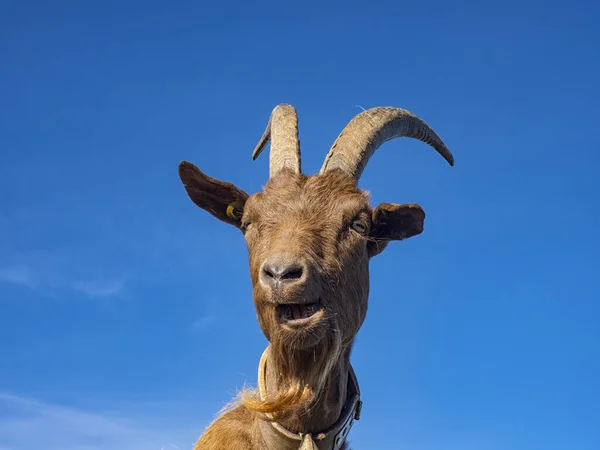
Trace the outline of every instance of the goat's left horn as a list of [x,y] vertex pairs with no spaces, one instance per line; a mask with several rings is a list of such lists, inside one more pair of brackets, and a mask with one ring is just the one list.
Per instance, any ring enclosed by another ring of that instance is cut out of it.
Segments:
[[392,139],[400,137],[408,137],[417,139],[428,144],[444,157],[450,165],[455,165],[453,156],[441,139],[429,125],[420,118],[406,110],[392,107],[376,107],[362,112],[353,118],[343,130],[337,138],[326,157],[320,172],[322,174],[335,168],[340,168],[355,179],[359,179],[371,156],[382,144]]
[[280,104],[275,107],[272,112],[265,131],[259,141],[252,155],[254,161],[271,139],[270,160],[270,177],[274,177],[283,167],[288,168],[297,173],[301,173],[301,164],[300,145],[298,135],[298,123],[297,112],[293,106],[286,104]]

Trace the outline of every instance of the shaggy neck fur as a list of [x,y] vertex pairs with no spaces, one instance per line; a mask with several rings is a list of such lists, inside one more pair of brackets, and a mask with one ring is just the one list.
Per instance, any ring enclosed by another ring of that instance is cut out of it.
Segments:
[[[318,386],[305,385],[312,394],[307,403],[285,414],[275,417],[271,414],[266,414],[264,418],[259,420],[259,429],[265,444],[269,448],[280,450],[317,449],[315,442],[319,442],[319,448],[328,449],[336,449],[345,448],[344,443],[353,421],[360,411],[360,394],[357,381],[349,362],[349,354],[350,344],[344,351],[340,352],[338,358],[319,358],[314,350],[310,352],[306,351],[301,355],[297,353],[293,356],[303,358],[293,367],[300,368],[307,364],[306,368],[311,375],[317,373],[322,376],[314,378],[305,374],[296,374],[316,382]],[[271,344],[264,352],[259,365],[258,381],[259,395],[262,400],[281,395],[282,390],[290,391],[290,378],[285,375],[285,371],[290,369],[289,360],[280,360],[273,355],[273,348]],[[314,371],[319,361],[324,361],[328,367],[323,367],[324,372]]]
[[317,358],[311,351],[303,355],[294,355],[300,358],[301,363],[295,365],[296,373],[290,373],[290,364],[278,358],[269,357],[266,368],[264,392],[261,394],[268,399],[284,391],[288,391],[291,384],[292,390],[296,389],[295,382],[297,382],[298,398],[303,389],[308,388],[309,395],[305,404],[288,412],[273,416],[285,428],[296,433],[305,433],[325,430],[335,423],[339,417],[346,398],[348,377],[350,365],[348,355],[342,355],[329,361],[324,358]]

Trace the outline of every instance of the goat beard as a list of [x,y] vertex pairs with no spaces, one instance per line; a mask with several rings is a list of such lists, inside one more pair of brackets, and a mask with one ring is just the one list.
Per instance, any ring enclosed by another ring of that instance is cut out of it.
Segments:
[[[274,336],[270,343],[267,361],[268,369],[266,374],[277,374],[277,379],[274,383],[275,389],[270,388],[265,398],[261,398],[258,391],[242,392],[241,401],[248,410],[260,414],[262,419],[270,421],[279,421],[287,418],[294,414],[307,414],[322,392],[328,377],[342,356],[342,340],[339,332],[331,331],[312,348],[296,348],[284,339]],[[339,330],[337,324],[331,323],[330,330]]]

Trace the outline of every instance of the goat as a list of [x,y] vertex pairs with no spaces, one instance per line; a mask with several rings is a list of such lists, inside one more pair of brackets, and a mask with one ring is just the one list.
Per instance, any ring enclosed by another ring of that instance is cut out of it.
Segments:
[[185,160],[179,166],[179,175],[191,201],[217,218],[238,228],[244,234],[248,250],[254,304],[259,324],[269,343],[260,360],[257,391],[243,391],[240,399],[209,425],[196,444],[194,450],[333,450],[348,449],[346,438],[362,407],[358,383],[350,362],[350,355],[354,339],[366,318],[369,289],[369,260],[384,250],[390,241],[406,239],[422,233],[425,215],[420,205],[383,203],[372,209],[367,194],[356,185],[370,157],[385,142],[398,137],[414,138],[429,144],[452,166],[455,159],[437,134],[420,118],[404,109],[389,107],[378,107],[363,111],[351,120],[334,142],[318,175],[302,175],[297,113],[293,106],[281,103],[273,109],[267,127],[253,153],[254,160],[271,140],[269,180],[263,190],[250,196],[232,184],[211,178]]

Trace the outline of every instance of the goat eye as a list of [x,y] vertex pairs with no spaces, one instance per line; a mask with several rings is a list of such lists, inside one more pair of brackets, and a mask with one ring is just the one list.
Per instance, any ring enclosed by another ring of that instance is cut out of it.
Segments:
[[251,223],[253,222],[247,221],[242,224],[242,229],[243,227],[244,231],[247,231],[252,228],[253,224]]
[[359,220],[354,220],[356,221],[353,221],[351,226],[353,230],[359,233],[360,234],[365,234],[367,230],[367,226],[366,225],[363,221]]

